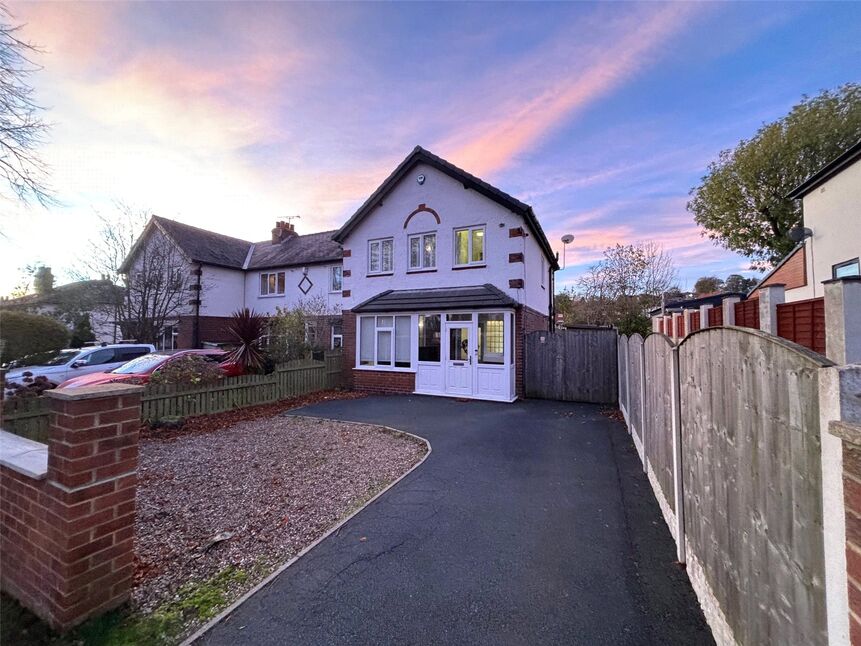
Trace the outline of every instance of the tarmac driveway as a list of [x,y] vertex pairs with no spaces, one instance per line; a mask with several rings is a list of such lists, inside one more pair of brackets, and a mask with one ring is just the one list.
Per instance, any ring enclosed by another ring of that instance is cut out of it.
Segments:
[[302,409],[298,414],[379,423],[408,431],[430,440],[433,453],[415,471],[280,575],[202,637],[200,644],[713,644],[685,573],[674,563],[675,548],[624,427],[601,414],[598,406],[534,400],[505,404],[413,396],[392,396],[326,403]]

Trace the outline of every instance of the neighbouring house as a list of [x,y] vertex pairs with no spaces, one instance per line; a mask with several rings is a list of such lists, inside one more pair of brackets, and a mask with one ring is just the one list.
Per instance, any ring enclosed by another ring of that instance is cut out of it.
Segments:
[[122,289],[107,279],[78,281],[56,286],[50,285],[40,292],[15,298],[3,298],[0,302],[0,309],[50,316],[62,322],[72,333],[81,322],[82,317],[86,319],[93,334],[95,343],[115,343],[121,340],[121,334],[116,322],[116,307],[121,297]]
[[418,146],[390,175],[333,237],[343,248],[343,294],[344,366],[347,382],[361,389],[511,401],[523,394],[524,335],[530,332],[550,329],[553,313],[554,271],[558,268],[557,259],[531,207]]
[[341,246],[332,240],[333,231],[303,235],[297,234],[293,225],[283,221],[275,223],[270,240],[251,242],[205,230],[154,215],[119,270],[131,279],[143,273],[147,251],[166,246],[176,251],[175,269],[189,278],[159,333],[158,346],[163,349],[194,348],[209,344],[228,343],[233,340],[227,328],[232,313],[246,307],[264,314],[274,314],[277,307],[294,307],[301,301],[315,299],[321,314],[309,323],[309,340],[322,347],[340,346],[341,270]]
[[861,275],[859,260],[861,256],[861,140],[847,151],[829,163],[790,193],[789,197],[802,200],[803,224],[805,238],[765,276],[750,293],[750,298],[755,298],[764,286],[785,284],[785,303],[822,297],[824,293],[822,282],[830,279]]

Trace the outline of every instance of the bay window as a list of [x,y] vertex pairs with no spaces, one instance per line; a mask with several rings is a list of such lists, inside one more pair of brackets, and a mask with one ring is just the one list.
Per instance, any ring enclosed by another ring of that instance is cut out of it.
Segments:
[[385,238],[387,239],[373,240],[369,241],[368,245],[368,273],[371,274],[393,273],[393,238]]
[[409,269],[413,270],[432,269],[436,268],[436,233],[420,234],[409,236]]
[[272,273],[260,273],[260,296],[266,296],[283,295],[285,292],[285,280],[286,276],[285,272],[276,272]]
[[360,318],[359,364],[365,366],[407,368],[411,367],[411,316],[389,316],[364,316]]
[[485,251],[484,247],[485,231],[485,226],[477,226],[454,230],[455,255],[454,262],[455,266],[459,266],[480,265],[485,263]]

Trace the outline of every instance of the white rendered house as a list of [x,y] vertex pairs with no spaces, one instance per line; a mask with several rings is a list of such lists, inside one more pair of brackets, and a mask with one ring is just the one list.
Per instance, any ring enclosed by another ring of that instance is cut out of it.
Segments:
[[343,246],[343,320],[346,376],[349,383],[360,389],[512,401],[522,394],[523,341],[525,333],[550,328],[553,299],[553,273],[559,266],[532,208],[418,146],[395,170],[333,237]]

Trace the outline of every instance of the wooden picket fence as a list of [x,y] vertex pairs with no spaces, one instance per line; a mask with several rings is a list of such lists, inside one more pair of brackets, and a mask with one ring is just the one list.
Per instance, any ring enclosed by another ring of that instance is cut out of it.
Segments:
[[[142,420],[151,420],[212,414],[254,405],[269,403],[317,391],[341,387],[341,351],[326,352],[322,361],[300,360],[278,365],[273,373],[266,375],[246,375],[225,379],[215,384],[200,386],[161,384],[146,385],[142,399]],[[50,403],[44,396],[28,399],[3,401],[1,426],[7,431],[42,442],[47,442]]]

